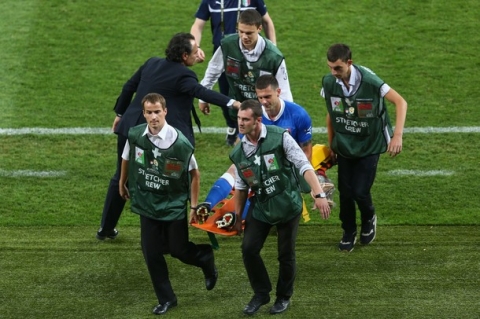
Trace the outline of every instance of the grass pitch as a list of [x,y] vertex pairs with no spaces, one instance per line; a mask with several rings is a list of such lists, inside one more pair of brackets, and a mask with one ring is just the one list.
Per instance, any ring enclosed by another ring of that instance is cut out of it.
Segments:
[[[455,134],[455,128],[478,127],[480,120],[476,90],[480,85],[478,55],[480,2],[476,0],[457,1],[385,1],[335,2],[267,0],[268,10],[276,26],[278,46],[285,55],[294,99],[310,113],[315,127],[325,127],[325,106],[319,95],[322,76],[328,72],[325,59],[325,51],[332,43],[343,42],[352,46],[354,62],[370,67],[409,102],[406,127],[445,127],[445,133],[405,133],[403,153],[394,160],[382,155],[373,194],[379,218],[378,237],[370,247],[357,246],[351,254],[341,254],[335,249],[341,234],[337,208],[329,221],[321,221],[315,213],[310,223],[301,226],[297,247],[298,273],[292,305],[282,318],[479,318],[480,257],[478,247],[480,229],[479,174],[480,142],[477,129]],[[107,185],[115,166],[115,137],[111,135],[37,135],[33,129],[30,134],[15,136],[0,135],[0,318],[150,318],[155,299],[139,247],[138,217],[126,210],[119,223],[120,234],[116,241],[98,242],[95,238]],[[123,1],[3,0],[0,4],[0,128],[106,128],[110,127],[114,117],[113,106],[123,84],[148,57],[162,54],[170,38],[175,32],[189,31],[199,1]],[[221,247],[216,256],[220,275],[218,286],[211,292],[205,292],[200,271],[169,258],[171,277],[180,305],[167,314],[171,318],[241,318],[241,310],[252,296],[242,264],[238,238],[219,238]],[[202,174],[202,199],[210,186],[229,164],[222,135],[197,135],[197,156]],[[277,274],[275,238],[270,237],[263,251],[273,283]],[[224,127],[220,112],[214,109],[211,116],[201,118],[204,126]],[[207,243],[206,234],[192,228],[192,240]],[[207,24],[201,47],[208,53],[211,39]],[[206,67],[204,63],[192,67],[201,80]],[[314,134],[314,143],[326,143],[326,134]],[[256,317],[271,318],[265,306]],[[328,175],[335,180],[335,167]]]

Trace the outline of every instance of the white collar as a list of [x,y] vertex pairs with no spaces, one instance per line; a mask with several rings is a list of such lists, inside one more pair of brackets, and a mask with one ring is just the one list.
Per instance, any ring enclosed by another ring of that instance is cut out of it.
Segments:
[[169,129],[168,127],[170,126],[166,121],[164,125],[162,128],[159,132],[160,133],[154,134],[150,133],[149,129],[148,124],[142,136],[148,135],[146,136],[150,137],[156,137],[162,140],[165,140],[166,138],[167,133]]
[[276,121],[283,115],[285,108],[285,102],[284,100],[280,98],[280,108],[279,112],[274,119],[270,118],[266,112],[263,106],[262,107],[264,117],[271,121],[275,122]]
[[[257,141],[257,143],[262,139],[266,137],[267,133],[267,131],[266,127],[262,122],[261,124],[261,132]],[[247,144],[254,145],[248,139],[246,135],[245,134],[242,138],[242,142],[245,143],[249,143]]]
[[240,37],[239,39],[239,43],[241,50],[244,55],[259,55],[264,51],[266,44],[265,39],[260,35],[258,35],[257,43],[256,44],[254,48],[255,49],[249,50],[245,49],[242,43]]
[[[352,65],[348,68],[350,68],[351,72],[349,80],[349,85],[350,87],[354,87],[356,83],[357,73],[358,72],[354,66]],[[336,82],[342,85],[342,86],[346,86],[345,85],[342,79],[338,79],[337,77]]]

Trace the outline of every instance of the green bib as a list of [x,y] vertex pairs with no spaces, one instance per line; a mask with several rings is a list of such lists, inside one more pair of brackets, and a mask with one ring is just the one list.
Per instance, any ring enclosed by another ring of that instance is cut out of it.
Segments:
[[[248,99],[257,99],[255,88],[256,81],[261,74],[271,74],[275,76],[284,58],[282,54],[274,44],[270,40],[265,39],[266,46],[259,59],[254,62],[248,62],[245,58],[239,45],[239,37],[237,33],[224,38],[221,43],[224,60],[225,73],[229,86],[229,96],[241,102]],[[235,121],[237,118],[237,110],[229,110],[230,115]]]
[[361,73],[362,77],[361,83],[357,91],[351,96],[345,96],[341,86],[336,82],[336,78],[330,74],[323,78],[323,85],[326,103],[335,134],[334,135],[331,146],[332,150],[343,157],[352,158],[364,157],[370,155],[384,153],[387,148],[389,139],[392,135],[392,129],[387,110],[384,104],[384,100],[381,96],[380,89],[384,82],[379,78],[369,69],[361,66],[351,65]]
[[230,159],[235,165],[240,178],[255,192],[253,199],[255,202],[253,212],[253,217],[259,220],[273,225],[279,223],[285,222],[301,213],[303,202],[297,177],[293,164],[289,162],[283,149],[283,136],[285,130],[275,126],[266,125],[267,133],[265,139],[261,140],[255,153],[247,157],[241,148],[242,143],[237,144],[230,154]]
[[131,201],[131,208],[133,212],[153,219],[165,221],[178,220],[185,218],[187,210],[187,202],[190,196],[190,175],[188,169],[190,159],[193,153],[193,147],[184,135],[177,130],[178,136],[177,140],[167,149],[161,149],[155,146],[144,133],[146,128],[147,124],[142,124],[130,129],[128,139],[130,147],[129,174],[128,182]]

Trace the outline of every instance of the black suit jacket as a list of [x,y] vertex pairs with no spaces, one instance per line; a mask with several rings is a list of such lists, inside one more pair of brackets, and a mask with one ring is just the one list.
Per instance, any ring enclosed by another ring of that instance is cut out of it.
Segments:
[[141,101],[146,94],[151,93],[159,93],[166,99],[167,109],[166,121],[171,125],[181,131],[189,140],[194,146],[195,144],[190,113],[193,107],[193,101],[195,97],[216,105],[226,106],[230,98],[217,92],[207,89],[200,84],[195,73],[187,67],[181,63],[169,61],[163,58],[156,57],[152,57],[144,63],[124,85],[121,93],[117,100],[114,110],[117,114],[121,114],[122,118],[117,126],[115,133],[128,137],[128,130],[132,127],[145,122],[142,109]]

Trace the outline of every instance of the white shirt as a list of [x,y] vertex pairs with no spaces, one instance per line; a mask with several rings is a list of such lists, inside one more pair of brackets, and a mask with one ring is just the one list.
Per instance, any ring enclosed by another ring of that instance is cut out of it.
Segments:
[[[349,88],[347,88],[342,79],[336,79],[336,83],[340,84],[342,88],[343,94],[346,96],[350,96],[354,95],[357,91],[361,83],[362,78],[361,73],[357,71],[358,70],[354,67],[350,66],[351,74],[350,73],[349,84]],[[383,97],[387,94],[391,87],[387,84],[385,83],[381,86],[380,91],[381,97]],[[321,93],[320,92],[321,96],[325,98],[324,90],[322,86]]]
[[[150,141],[157,147],[161,149],[166,149],[170,147],[177,139],[178,135],[177,131],[171,126],[165,122],[165,124],[158,134],[151,134],[147,125],[145,132],[141,135],[143,136],[147,135]],[[126,142],[122,155],[122,159],[129,161],[129,157],[130,147],[128,141]],[[191,155],[189,166],[189,171],[196,169],[198,169],[198,165],[195,158],[193,154]]]
[[[222,48],[219,46],[209,63],[204,77],[200,83],[208,89],[212,89],[218,79],[224,71],[224,58]],[[285,100],[294,102],[289,83],[285,60],[283,60],[275,76],[279,84],[281,91],[280,97]],[[243,55],[248,62],[255,62],[259,59],[266,47],[266,41],[263,37],[259,36],[255,48],[252,50],[248,50],[244,49],[240,38],[239,41],[239,46],[242,50]],[[261,70],[260,75],[270,74]],[[205,101],[198,100],[203,103]]]
[[[305,154],[298,144],[291,135],[285,132],[283,136],[283,148],[285,152],[287,160],[293,163],[302,176],[308,169],[314,170],[310,162],[307,158]],[[256,145],[250,142],[246,136],[243,136],[241,140],[242,145],[242,150],[247,157],[252,155],[256,151],[258,147],[258,142]],[[248,189],[249,186],[240,178],[238,172],[236,172],[235,184],[235,188],[241,190]],[[267,133],[266,125],[261,124],[262,128],[258,141],[266,137]]]

